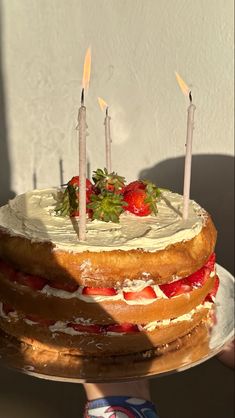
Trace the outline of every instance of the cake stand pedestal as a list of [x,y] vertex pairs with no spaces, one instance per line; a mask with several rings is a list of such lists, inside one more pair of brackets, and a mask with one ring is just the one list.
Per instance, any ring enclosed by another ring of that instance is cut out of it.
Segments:
[[217,297],[216,322],[212,329],[208,330],[206,325],[199,326],[189,335],[162,349],[151,350],[143,353],[104,358],[94,357],[87,357],[66,355],[41,349],[36,349],[31,346],[21,342],[0,331],[0,361],[3,365],[26,374],[40,378],[65,382],[82,383],[86,382],[93,383],[130,381],[145,378],[149,378],[182,371],[195,366],[209,359],[219,353],[223,347],[233,339],[234,331],[234,277],[221,266],[217,265],[217,270],[220,281],[220,286]]

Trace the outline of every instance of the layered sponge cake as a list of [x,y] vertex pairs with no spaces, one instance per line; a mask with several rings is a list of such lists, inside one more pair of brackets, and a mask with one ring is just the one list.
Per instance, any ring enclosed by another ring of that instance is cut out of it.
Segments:
[[137,181],[125,186],[124,178],[109,174],[104,170],[96,170],[92,183],[87,179],[87,213],[86,240],[82,243],[78,238],[78,223],[79,211],[78,204],[79,178],[73,178],[63,190],[56,188],[32,191],[18,196],[0,209],[0,327],[7,333],[28,344],[70,354],[102,356],[141,352],[168,344],[188,334],[203,321],[207,321],[212,310],[219,282],[215,269],[215,258],[216,230],[209,214],[194,201],[190,201],[188,220],[182,220],[183,197],[168,190],[159,190],[154,184],[144,181]]

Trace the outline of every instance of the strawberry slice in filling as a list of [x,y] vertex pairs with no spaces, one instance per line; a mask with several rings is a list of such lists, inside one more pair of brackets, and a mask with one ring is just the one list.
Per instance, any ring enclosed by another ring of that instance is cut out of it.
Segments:
[[135,300],[148,299],[152,299],[157,298],[157,296],[154,290],[151,286],[148,286],[146,287],[140,291],[136,292],[138,291],[132,292],[134,291],[128,292],[124,291],[123,293],[125,300]]
[[34,290],[42,290],[44,286],[48,283],[47,280],[44,279],[38,276],[26,274],[18,272],[15,276],[15,281],[20,284],[26,286],[27,286]]
[[184,293],[190,292],[192,289],[192,288],[189,284],[185,283],[185,279],[181,279],[174,282],[169,283],[161,285],[159,285],[160,288],[165,295],[169,298],[180,295]]
[[113,296],[117,294],[117,291],[113,288],[108,288],[90,287],[84,287],[82,291],[83,296],[84,295],[91,296]]
[[[159,285],[159,287],[164,294],[169,298],[190,292],[195,288],[199,288],[203,286],[208,278],[210,273],[214,271],[216,258],[215,253],[212,253],[204,266],[196,272],[185,278],[169,283]],[[72,293],[77,291],[80,286],[76,283],[69,283],[51,282],[41,277],[20,272],[16,270],[6,262],[0,260],[0,270],[6,278],[21,285],[27,286],[36,291],[41,291],[46,284],[52,288],[66,291]],[[123,296],[126,301],[136,301],[156,299],[157,297],[155,290],[152,286],[147,286],[139,291],[123,291]],[[85,286],[82,290],[82,295],[87,296],[104,296],[111,297],[117,295],[118,291],[114,288],[104,287],[91,287]],[[219,285],[219,280],[217,276],[214,287],[205,300],[210,301],[214,301]]]
[[138,326],[133,324],[128,323],[124,323],[122,324],[113,324],[106,326],[106,330],[107,332],[124,333],[132,333],[139,332]]

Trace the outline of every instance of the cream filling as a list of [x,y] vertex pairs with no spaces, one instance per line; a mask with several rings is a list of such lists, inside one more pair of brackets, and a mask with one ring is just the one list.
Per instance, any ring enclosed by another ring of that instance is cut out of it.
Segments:
[[69,299],[76,298],[84,301],[88,303],[91,303],[107,301],[122,301],[130,305],[147,305],[152,303],[156,301],[156,298],[150,299],[146,299],[142,298],[138,300],[126,300],[124,297],[123,291],[128,292],[137,292],[143,290],[147,286],[151,286],[154,290],[156,294],[157,298],[167,298],[167,296],[163,293],[158,285],[151,285],[150,282],[152,283],[152,280],[146,282],[139,280],[138,286],[134,285],[129,287],[126,286],[121,289],[117,290],[117,294],[112,296],[93,295],[91,296],[82,294],[83,286],[79,287],[76,292],[70,292],[59,289],[53,288],[47,285],[39,292],[48,296],[58,297],[64,299]]
[[[122,301],[129,305],[147,305],[152,303],[161,298],[168,299],[168,298],[163,292],[158,285],[153,285],[153,279],[147,281],[141,280],[126,280],[123,287],[117,290],[117,294],[112,296],[108,296],[94,295],[93,296],[83,295],[82,292],[84,287],[80,286],[77,291],[73,292],[63,291],[65,290],[57,289],[53,288],[47,285],[39,292],[48,296],[58,297],[64,299],[68,299],[77,298],[86,302],[91,303],[107,301]],[[126,300],[124,297],[123,292],[138,292],[142,290],[147,286],[151,286],[154,291],[155,291],[157,298],[150,299],[146,299],[142,298],[138,300]],[[210,272],[210,277],[215,277],[215,271]]]
[[[144,325],[137,324],[139,331],[144,331],[151,332],[155,330],[160,327],[169,325],[173,323],[176,323],[184,321],[191,321],[195,313],[205,308],[210,310],[214,304],[210,302],[205,302],[202,306],[202,303],[188,313],[173,319],[162,320],[156,321],[151,322]],[[75,330],[73,327],[68,326],[68,322],[62,321],[56,321],[55,324],[48,327],[52,334],[59,333],[57,332],[64,333],[70,335],[83,335],[88,334],[92,336],[92,333],[83,332]],[[12,312],[7,315],[5,313],[3,310],[3,305],[0,301],[0,317],[3,317],[5,319],[10,320],[10,318],[14,318],[15,320],[19,319],[16,311]],[[82,318],[78,318],[72,322],[75,323],[85,325],[92,325],[91,319],[85,320]],[[37,325],[37,322],[35,322],[26,318],[23,318],[24,322],[31,326]],[[117,333],[113,332],[108,332],[103,335],[122,335],[127,333]]]
[[[56,216],[54,211],[59,190],[55,188],[53,189],[34,190],[18,196],[12,200],[6,205],[0,208],[0,227],[11,235],[25,237],[32,241],[47,242],[53,242],[55,250],[62,250],[70,252],[101,251],[142,249],[150,252],[166,248],[169,244],[190,240],[199,234],[205,221],[207,214],[196,202],[190,200],[188,220],[182,220],[183,199],[181,195],[164,190],[158,205],[158,214],[154,216],[138,217],[127,212],[121,215],[119,223],[96,221],[87,220],[86,242],[78,242],[78,218]],[[89,272],[89,258],[80,269]]]
[[173,319],[168,319],[160,321],[154,321],[149,323],[145,325],[144,326],[140,325],[138,327],[140,331],[146,331],[150,332],[161,326],[166,326],[173,323],[176,323],[184,321],[188,321],[192,320],[192,316],[197,312],[201,312],[199,311],[204,308],[211,309],[211,308],[213,304],[212,302],[205,302],[202,306],[202,304],[199,305],[188,313],[180,316]]
[[[210,309],[212,308],[213,303],[207,302],[203,305],[199,305],[188,313],[176,318],[167,320],[161,320],[148,323],[143,326],[141,325],[137,325],[140,332],[141,331],[145,331],[150,332],[155,330],[163,326],[166,326],[172,323],[176,323],[184,321],[191,321],[194,314],[205,308]],[[49,327],[52,333],[61,332],[71,335],[89,334],[79,331],[77,331],[71,327],[68,327],[66,322],[61,321],[57,321],[54,325],[50,326]],[[108,332],[104,334],[106,335],[123,335],[126,333],[116,333],[112,331],[113,332]]]

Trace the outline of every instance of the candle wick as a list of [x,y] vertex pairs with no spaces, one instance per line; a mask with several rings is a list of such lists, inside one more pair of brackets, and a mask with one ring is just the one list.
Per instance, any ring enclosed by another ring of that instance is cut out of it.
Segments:
[[106,108],[106,118],[108,115],[108,105]]
[[189,98],[191,104],[192,102],[192,94],[190,90],[189,94]]
[[81,97],[81,106],[84,106],[84,88],[82,88]]

